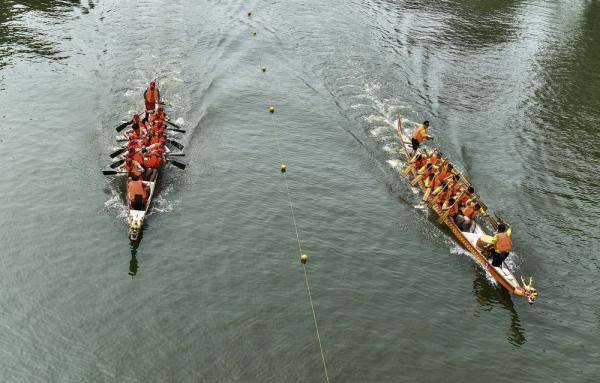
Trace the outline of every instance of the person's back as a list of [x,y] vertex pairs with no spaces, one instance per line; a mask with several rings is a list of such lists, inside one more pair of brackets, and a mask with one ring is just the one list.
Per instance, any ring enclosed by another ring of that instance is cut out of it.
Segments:
[[143,208],[146,203],[147,199],[147,195],[145,187],[143,181],[138,177],[134,175],[129,182],[129,195],[131,207],[137,210],[143,210]]

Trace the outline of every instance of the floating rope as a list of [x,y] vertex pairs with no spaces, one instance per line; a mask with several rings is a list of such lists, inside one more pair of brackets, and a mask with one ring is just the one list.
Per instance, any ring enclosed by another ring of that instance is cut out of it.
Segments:
[[[311,291],[306,264],[308,258],[307,254],[303,254],[302,246],[302,242],[300,238],[298,227],[295,216],[295,212],[288,180],[287,177],[287,168],[284,162],[283,156],[280,143],[280,132],[274,118],[275,109],[274,104],[271,102],[268,110],[271,115],[271,127],[274,132],[276,144],[280,162],[280,171],[283,177],[288,203],[290,208],[291,216],[297,242],[298,251],[304,275],[305,284],[307,291],[318,343],[325,376],[325,382],[330,383],[324,351],[320,335],[316,312]],[[259,58],[261,65],[260,69],[266,80],[266,74],[267,68],[262,65],[262,58]],[[256,36],[256,32],[252,32],[252,36]],[[251,12],[248,12],[248,17],[251,17]]]

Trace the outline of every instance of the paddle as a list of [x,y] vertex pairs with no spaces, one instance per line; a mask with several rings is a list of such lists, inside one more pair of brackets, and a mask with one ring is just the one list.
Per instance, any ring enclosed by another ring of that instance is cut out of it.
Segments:
[[123,174],[127,174],[127,172],[121,172],[114,170],[104,170],[101,172],[105,175],[114,175]]
[[168,120],[167,119],[166,123],[179,129],[183,129],[182,127]]
[[171,160],[167,161],[180,169],[184,170],[185,169],[187,165],[173,160]]
[[114,162],[109,166],[113,169],[114,169],[118,167],[124,163],[125,161],[126,160],[122,159],[121,160]]
[[172,145],[180,150],[183,150],[184,148],[185,147],[181,144],[173,140],[168,140],[166,141],[172,144]]
[[177,129],[169,128],[166,130],[173,131],[181,133],[186,133],[186,130],[181,129]]
[[440,217],[438,221],[438,224],[441,224],[446,219],[449,214],[450,210],[454,209],[453,208],[459,201],[462,197],[466,191],[467,190],[463,190],[461,194],[456,198],[454,202]]
[[122,148],[110,154],[110,158],[114,158],[118,156],[128,150],[126,149],[128,148]]
[[122,124],[117,127],[116,126],[116,131],[119,132],[121,132],[126,127],[131,124],[132,124],[133,121],[129,121],[129,122],[122,123]]
[[167,156],[172,157],[183,157],[187,154],[183,153],[176,153],[170,154],[171,153],[167,154]]

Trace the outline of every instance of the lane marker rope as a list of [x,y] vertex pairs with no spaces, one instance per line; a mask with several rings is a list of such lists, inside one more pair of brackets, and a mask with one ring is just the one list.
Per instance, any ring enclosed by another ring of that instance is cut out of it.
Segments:
[[[306,287],[313,319],[317,339],[326,381],[328,383],[330,382],[327,365],[319,329],[317,317],[311,290],[309,282],[307,269],[305,264],[307,257],[303,254],[301,241],[295,215],[294,207],[288,180],[286,175],[287,169],[283,157],[280,141],[280,131],[276,123],[274,114],[275,112],[274,103],[270,102],[269,111],[271,115],[271,127],[274,134],[281,167],[280,169],[283,176],[287,197],[297,242],[299,257],[300,257],[303,270],[305,283]],[[266,74],[267,69],[261,57],[259,55],[260,67],[261,71],[266,82],[267,79]],[[253,32],[253,36],[257,35]]]

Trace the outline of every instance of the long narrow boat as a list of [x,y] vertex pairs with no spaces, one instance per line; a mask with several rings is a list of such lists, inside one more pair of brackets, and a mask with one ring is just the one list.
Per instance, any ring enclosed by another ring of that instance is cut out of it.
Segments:
[[[477,245],[477,241],[482,235],[487,234],[482,226],[478,222],[473,233],[467,232],[463,232],[447,215],[442,221],[450,230],[458,243],[470,252],[478,265],[509,292],[517,296],[525,298],[530,303],[534,303],[538,295],[537,291],[532,285],[532,279],[529,280],[529,284],[525,283],[525,279],[521,276],[520,281],[516,279],[513,273],[505,263],[499,267],[493,266],[484,253]],[[402,146],[402,150],[407,162],[411,160],[409,149],[412,150],[411,141],[404,131],[400,118],[397,122],[397,130]],[[428,205],[437,215],[441,217],[443,213],[440,206],[429,202]],[[492,227],[496,228],[498,223],[495,219],[488,215],[487,218]],[[418,185],[422,193],[426,190],[425,186],[421,180]],[[470,185],[467,178],[461,177],[463,182],[468,186]],[[425,151],[426,147],[422,146]]]

